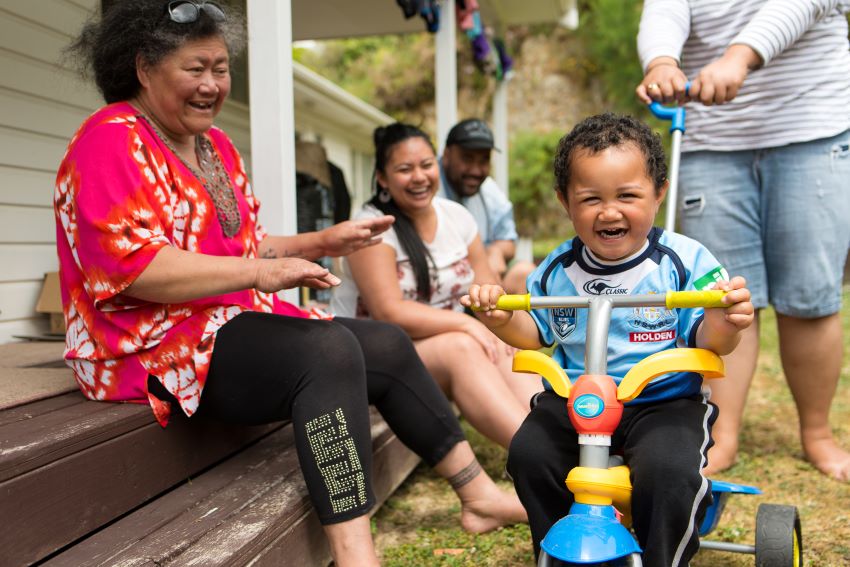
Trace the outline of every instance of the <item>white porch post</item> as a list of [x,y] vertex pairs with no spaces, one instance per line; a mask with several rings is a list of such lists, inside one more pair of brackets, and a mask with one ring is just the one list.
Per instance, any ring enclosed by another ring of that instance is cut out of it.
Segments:
[[[260,221],[269,233],[282,235],[295,234],[297,230],[296,210],[294,132],[295,134],[292,51],[292,19],[291,0],[247,0],[249,46],[249,70],[260,70],[249,73],[252,182],[255,193],[261,202]],[[288,301],[297,302],[297,290],[289,290],[283,294]]]
[[440,21],[440,27],[436,35],[435,64],[436,116],[437,124],[436,141],[438,152],[442,154],[447,134],[450,129],[457,121],[457,65],[455,0],[446,0],[441,4]]
[[493,152],[493,177],[503,192],[507,195],[509,190],[509,147],[508,124],[508,87],[509,77],[505,77],[496,87],[493,98],[493,121],[492,125],[495,145],[502,152]]

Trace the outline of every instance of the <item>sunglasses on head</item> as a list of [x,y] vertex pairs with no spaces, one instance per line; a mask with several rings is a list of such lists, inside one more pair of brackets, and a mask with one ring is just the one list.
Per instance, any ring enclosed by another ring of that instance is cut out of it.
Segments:
[[178,23],[191,23],[197,21],[202,10],[213,20],[220,22],[226,19],[225,13],[221,7],[212,2],[202,1],[198,2],[191,0],[176,0],[168,3],[168,13],[171,21]]

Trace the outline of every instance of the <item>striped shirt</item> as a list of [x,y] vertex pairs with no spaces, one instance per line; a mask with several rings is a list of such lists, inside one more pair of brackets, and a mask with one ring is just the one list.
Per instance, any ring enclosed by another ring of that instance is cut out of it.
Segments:
[[701,68],[720,57],[730,44],[744,44],[756,51],[764,61],[763,67],[750,72],[734,100],[721,106],[707,106],[697,103],[688,103],[686,134],[683,139],[683,151],[713,150],[720,151],[767,148],[831,137],[847,130],[850,125],[850,52],[848,48],[848,26],[845,15],[850,9],[850,0],[645,0],[638,38],[638,50],[644,70],[655,57],[666,56],[677,59],[688,78],[693,80]]

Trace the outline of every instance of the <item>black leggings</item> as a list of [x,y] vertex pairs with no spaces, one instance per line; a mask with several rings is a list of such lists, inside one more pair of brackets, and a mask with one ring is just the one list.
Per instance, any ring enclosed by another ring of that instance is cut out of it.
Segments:
[[[332,321],[319,321],[252,312],[237,316],[218,330],[209,373],[196,416],[243,424],[259,424],[282,420],[292,420],[299,461],[312,501],[323,524],[339,523],[365,514],[374,503],[371,485],[371,439],[367,404],[374,404],[399,439],[431,466],[439,462],[464,436],[450,405],[422,363],[407,335],[399,327],[374,321],[338,318]],[[158,397],[171,398],[155,378],[149,387]]]

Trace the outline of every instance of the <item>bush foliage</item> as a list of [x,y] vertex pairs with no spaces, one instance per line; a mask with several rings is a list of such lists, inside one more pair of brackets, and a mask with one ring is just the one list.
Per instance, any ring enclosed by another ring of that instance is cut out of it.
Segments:
[[518,231],[521,235],[536,238],[542,235],[558,235],[558,226],[565,218],[563,210],[557,200],[554,190],[553,160],[561,132],[542,133],[525,131],[515,134],[510,144],[510,197],[514,204]]
[[583,0],[580,4],[580,25],[576,32],[584,47],[585,62],[582,66],[592,79],[600,83],[607,109],[617,112],[631,114],[644,118],[649,114],[634,94],[634,89],[643,76],[637,53],[636,40],[642,6],[642,2],[624,2],[620,0]]
[[[400,120],[414,123],[432,130],[434,91],[434,40],[429,33],[400,36],[369,37],[321,42],[319,49],[295,49],[295,59],[312,68],[347,90]],[[636,53],[636,36],[642,2],[624,2],[620,0],[580,0],[581,21],[578,30],[571,32],[548,25],[514,29],[508,35],[510,52],[518,56],[522,50],[522,42],[530,37],[543,36],[560,43],[553,51],[564,56],[553,65],[554,72],[568,76],[594,94],[587,99],[600,101],[596,111],[609,110],[650,118],[632,92],[642,76]],[[564,134],[563,125],[556,132],[546,133],[552,126],[528,125],[532,130],[514,132],[510,144],[510,195],[515,205],[518,228],[521,234],[536,238],[561,238],[564,234],[564,213],[553,192],[552,162],[559,137]],[[467,40],[460,37],[458,43],[458,79],[461,114],[486,116],[489,105],[483,104],[493,87],[493,80],[475,69]],[[565,50],[564,38],[570,38],[570,48]]]

